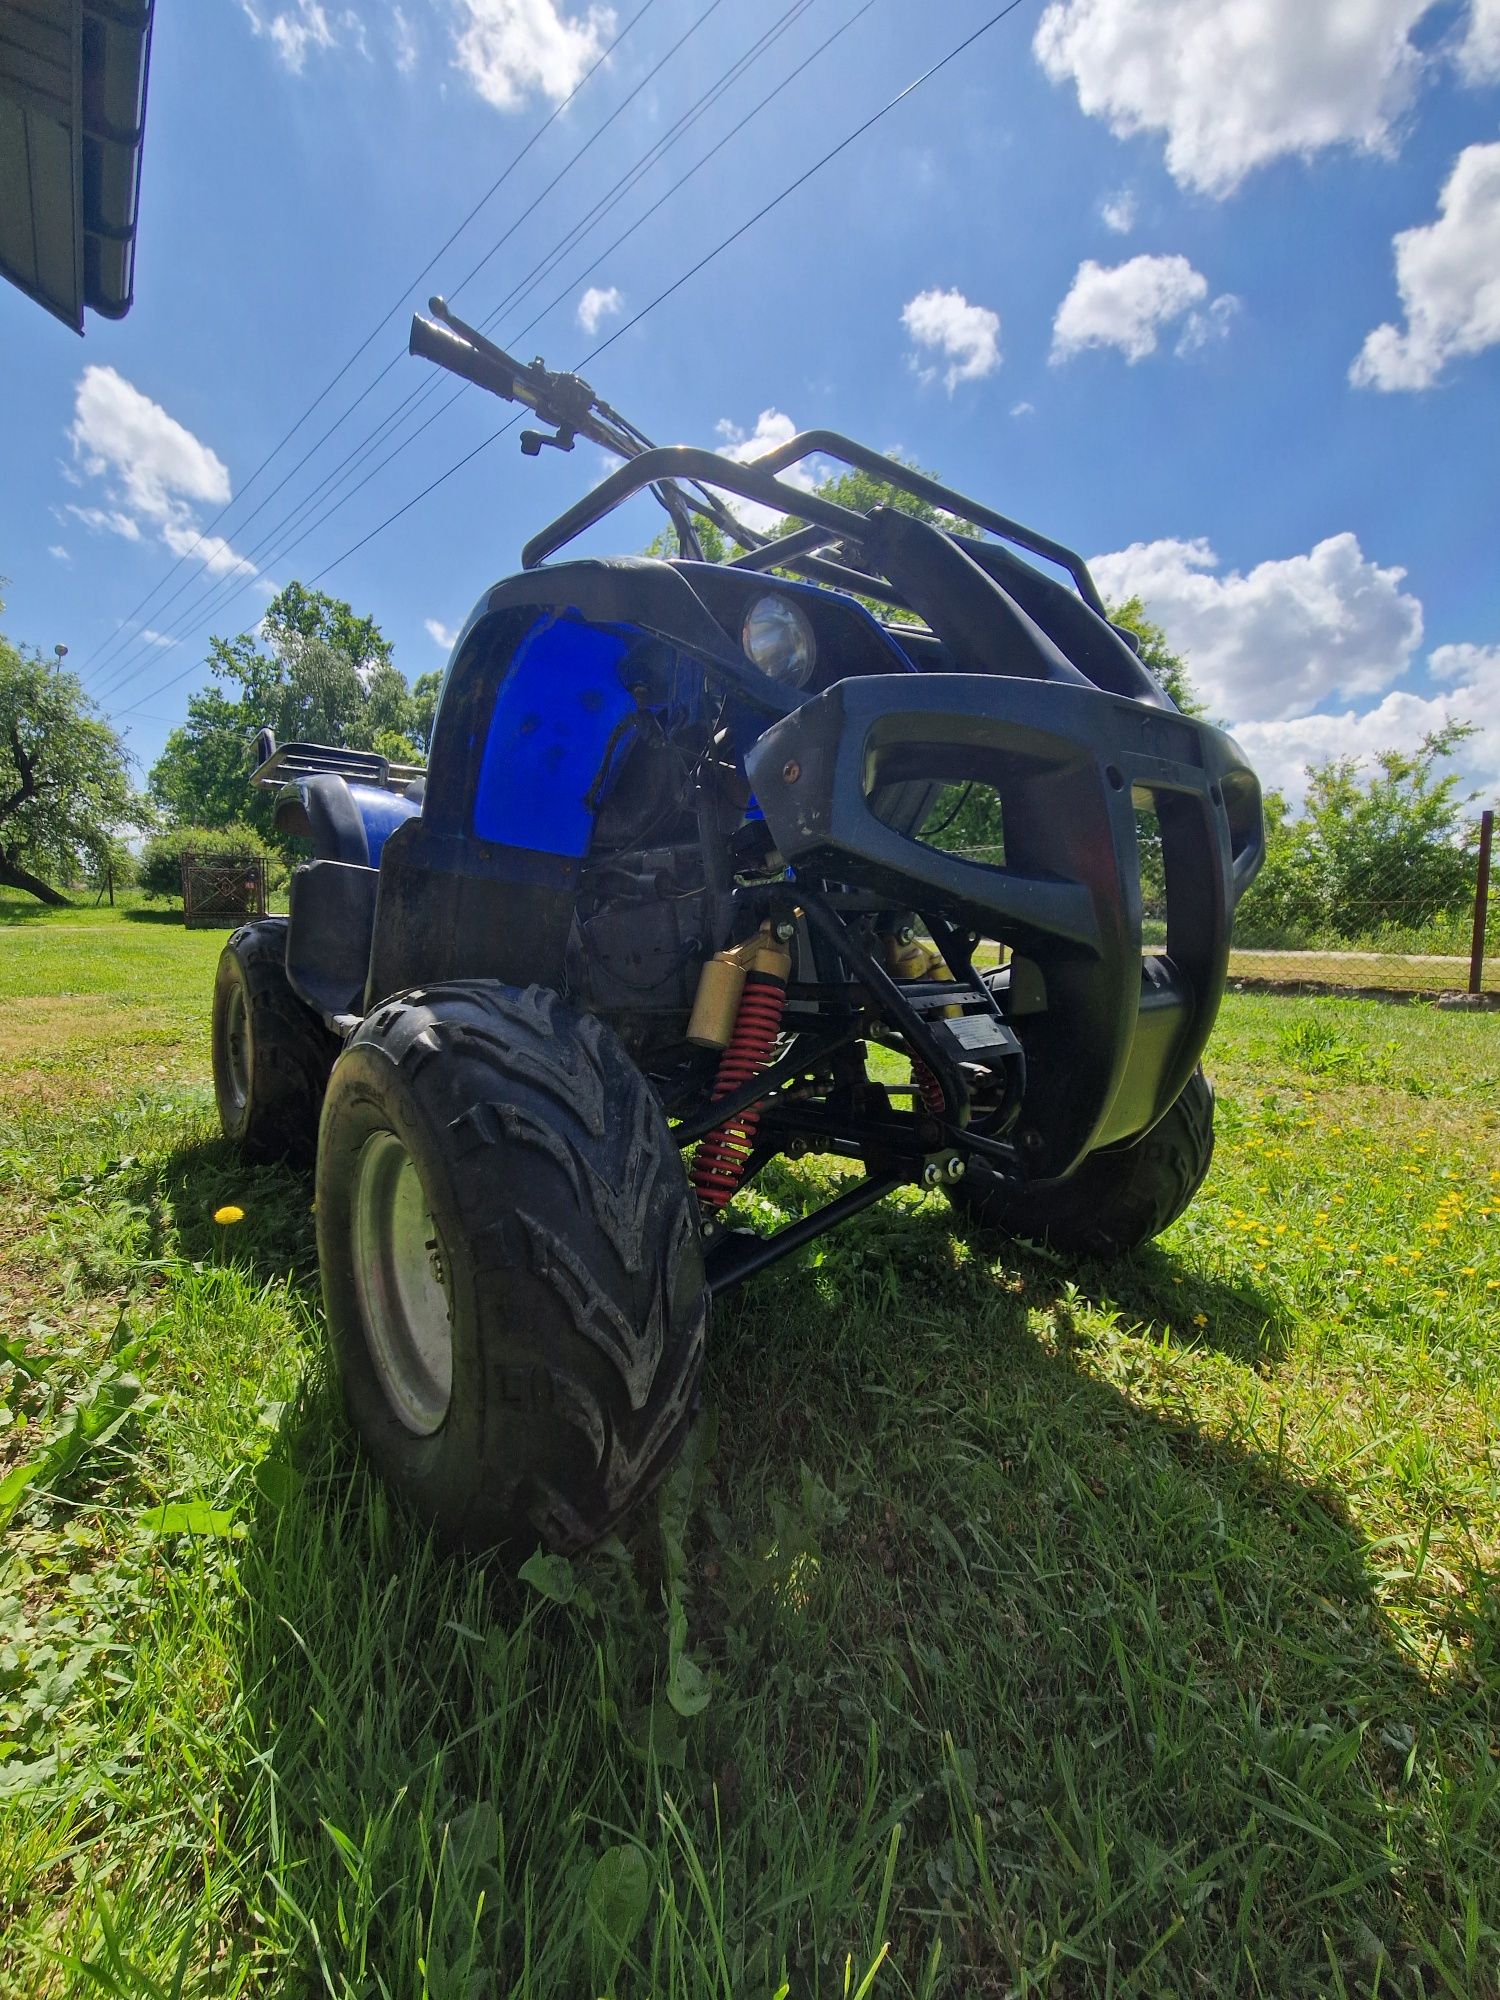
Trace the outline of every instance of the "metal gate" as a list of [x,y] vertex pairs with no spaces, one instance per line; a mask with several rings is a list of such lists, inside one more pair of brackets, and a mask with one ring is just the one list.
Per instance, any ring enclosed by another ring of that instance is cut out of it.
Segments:
[[266,914],[266,859],[256,855],[224,855],[202,856],[185,851],[181,861],[185,925],[190,928],[231,928]]

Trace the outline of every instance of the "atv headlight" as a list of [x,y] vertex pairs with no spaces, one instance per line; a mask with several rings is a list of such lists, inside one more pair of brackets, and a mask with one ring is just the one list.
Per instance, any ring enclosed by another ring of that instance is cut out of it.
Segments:
[[756,667],[780,684],[799,689],[808,682],[816,657],[816,642],[810,623],[801,609],[788,597],[767,593],[750,602],[742,627],[743,651]]

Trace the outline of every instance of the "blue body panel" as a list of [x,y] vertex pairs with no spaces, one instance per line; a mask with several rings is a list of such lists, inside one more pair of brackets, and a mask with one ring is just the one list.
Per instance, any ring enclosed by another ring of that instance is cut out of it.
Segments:
[[588,850],[610,739],[636,706],[618,672],[630,646],[627,638],[615,630],[584,624],[576,618],[549,614],[539,619],[515,649],[491,716],[474,804],[473,833],[482,840],[577,859]]
[[[708,694],[701,667],[690,653],[658,645],[637,651],[653,634],[628,624],[594,622],[564,603],[540,613],[509,652],[487,721],[467,832],[480,841],[571,862],[588,854],[597,810],[609,790],[616,750],[621,762],[630,744],[622,725],[633,713],[653,713],[662,724],[704,714],[725,731],[739,761],[765,726],[766,715],[730,693]],[[774,588],[813,607],[833,600],[870,646],[901,671],[919,670],[889,631],[858,600],[800,580],[776,578]],[[489,600],[480,600],[451,656],[442,698],[473,630],[485,617]]]

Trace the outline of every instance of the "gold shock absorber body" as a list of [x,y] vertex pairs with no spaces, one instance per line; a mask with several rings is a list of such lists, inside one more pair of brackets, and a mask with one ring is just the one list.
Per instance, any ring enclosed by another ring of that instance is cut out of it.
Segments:
[[[954,975],[936,947],[914,937],[904,940],[892,934],[887,940],[885,954],[887,968],[896,979],[907,982],[925,980],[954,983]],[[932,1071],[920,1058],[912,1056],[912,1084],[917,1097],[929,1115],[940,1117],[946,1108],[941,1087]],[[961,1012],[958,1006],[938,1009],[938,1018],[952,1018]]]
[[747,976],[754,971],[785,983],[791,973],[790,949],[776,937],[772,924],[765,922],[754,937],[714,955],[702,967],[687,1032],[687,1042],[701,1048],[725,1049],[732,1039]]

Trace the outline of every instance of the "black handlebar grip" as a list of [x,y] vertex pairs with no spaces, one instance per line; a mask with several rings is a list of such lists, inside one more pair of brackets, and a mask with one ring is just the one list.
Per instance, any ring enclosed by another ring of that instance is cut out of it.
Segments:
[[409,336],[409,353],[432,362],[505,400],[526,401],[518,393],[515,375],[472,346],[454,331],[414,313]]

